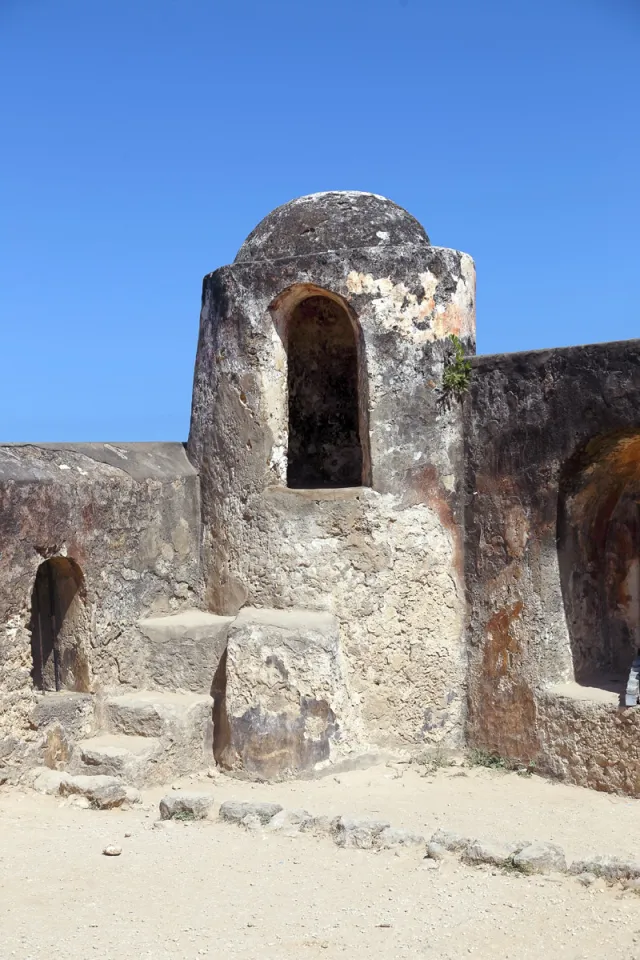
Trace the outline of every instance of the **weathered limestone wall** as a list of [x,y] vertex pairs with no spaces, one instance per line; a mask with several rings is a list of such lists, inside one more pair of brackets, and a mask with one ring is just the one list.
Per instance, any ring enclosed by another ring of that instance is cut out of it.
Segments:
[[640,796],[640,709],[620,709],[617,696],[595,688],[585,689],[577,684],[570,683],[553,685],[545,690],[540,690],[536,699],[537,721],[541,744],[540,749],[541,765],[544,771],[555,777],[598,790],[623,793],[636,797]]
[[124,684],[146,686],[142,646],[149,641],[134,626],[139,617],[163,615],[197,605],[201,598],[199,526],[199,483],[180,443],[11,445],[0,447],[0,757],[21,749],[32,734],[29,717],[41,694],[33,691],[30,623],[32,594],[38,568],[46,558],[68,558],[74,564],[58,564],[81,571],[84,585],[74,600],[74,633],[81,633],[82,660],[88,664],[88,686],[91,692]]
[[[237,262],[205,278],[188,453],[202,477],[204,560],[207,606],[216,613],[234,614],[243,606],[328,610],[338,617],[352,696],[363,720],[363,735],[379,744],[454,741],[460,736],[464,689],[463,633],[465,613],[460,502],[462,470],[462,426],[458,408],[446,410],[437,403],[448,333],[458,333],[473,351],[475,326],[475,274],[472,260],[463,253],[418,244],[386,245],[258,262]],[[287,320],[297,303],[310,296],[330,296],[346,307],[358,331],[360,364],[360,427],[368,486],[316,491],[287,489]]]
[[[636,751],[628,752],[629,731],[636,722],[620,715],[615,696],[603,702],[598,691],[620,690],[621,676],[611,677],[606,668],[614,662],[605,649],[613,621],[621,619],[617,605],[628,603],[620,567],[618,543],[611,540],[612,529],[622,538],[622,525],[609,523],[620,500],[640,488],[640,340],[548,351],[476,358],[465,416],[466,518],[466,580],[470,607],[468,736],[471,744],[525,761],[535,760],[539,767],[586,785],[630,791],[640,774]],[[559,698],[548,692],[549,685],[577,680],[583,685],[573,697]],[[609,770],[593,758],[602,755],[608,741],[611,758]],[[617,763],[625,765],[624,777],[613,771]],[[627,668],[634,653],[629,645]],[[614,570],[616,583],[605,571]],[[584,668],[588,660],[594,675]]]
[[[420,223],[396,205],[376,195],[345,192],[302,197],[273,211],[247,238],[233,264],[205,277],[187,458],[182,444],[0,445],[0,765],[30,763],[39,749],[36,729],[67,710],[69,731],[83,737],[98,694],[125,687],[192,690],[206,715],[212,681],[216,759],[238,775],[290,776],[374,745],[458,744],[467,742],[583,785],[640,796],[639,708],[620,708],[626,674],[640,643],[640,341],[477,358],[465,404],[443,402],[442,375],[453,332],[472,354],[475,346],[475,269],[467,254],[432,246]],[[53,635],[67,698],[36,692],[54,684]],[[53,596],[58,598],[63,626],[40,621]],[[36,623],[40,661],[32,642]]]

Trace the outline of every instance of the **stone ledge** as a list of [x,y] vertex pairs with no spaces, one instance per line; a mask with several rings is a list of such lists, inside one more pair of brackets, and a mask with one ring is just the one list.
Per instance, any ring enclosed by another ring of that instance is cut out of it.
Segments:
[[568,699],[580,702],[587,702],[595,704],[613,706],[617,708],[621,706],[620,698],[624,693],[624,682],[620,681],[620,691],[605,687],[601,687],[590,684],[580,684],[574,681],[567,681],[548,685],[540,695],[556,699]]
[[277,485],[269,485],[264,492],[265,496],[290,496],[313,501],[340,501],[357,499],[366,493],[368,495],[375,492],[368,486],[362,486],[331,488],[294,488]]

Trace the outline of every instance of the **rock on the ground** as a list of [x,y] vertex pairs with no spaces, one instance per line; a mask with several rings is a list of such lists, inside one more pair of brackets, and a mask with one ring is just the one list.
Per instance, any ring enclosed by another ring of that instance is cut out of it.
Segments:
[[437,861],[444,859],[448,851],[442,844],[431,841],[427,845],[426,854],[429,859]]
[[241,824],[246,830],[255,832],[261,830],[264,825],[259,817],[253,813],[249,813],[242,819]]
[[504,841],[482,841],[476,840],[467,846],[463,853],[463,859],[467,862],[473,864],[483,863],[498,866],[504,866],[512,862],[515,855],[519,852],[521,845]]
[[111,844],[104,847],[103,851],[103,855],[109,856],[111,857],[120,856],[122,852],[122,848],[117,845]]
[[174,818],[200,820],[207,818],[214,803],[214,797],[210,794],[177,791],[162,798],[159,805],[161,820],[170,820]]
[[60,795],[65,796],[80,795],[86,797],[94,807],[101,809],[109,809],[119,806],[126,800],[126,790],[123,784],[115,778],[104,775],[93,776],[80,775],[76,776],[68,776],[61,782],[59,790]]
[[355,728],[356,716],[347,686],[337,620],[330,613],[301,610],[276,610],[244,608],[229,628],[225,674],[213,698],[226,711],[225,735],[216,739],[216,758],[221,767],[259,779],[281,779],[314,769],[318,764],[337,759],[356,746]]
[[100,809],[107,809],[121,805],[127,798],[127,791],[123,784],[117,779],[109,776],[87,776],[83,775],[73,776],[65,772],[45,769],[37,770],[33,784],[34,789],[40,792],[55,795],[74,797],[85,797],[91,805]]
[[529,844],[513,857],[513,862],[515,867],[523,872],[533,874],[542,874],[554,872],[567,872],[567,862],[563,849],[556,844],[538,841]]
[[142,803],[142,797],[141,793],[137,788],[129,786],[125,786],[126,798],[126,802],[131,805],[136,805]]
[[382,832],[391,826],[389,822],[345,817],[339,817],[334,824],[334,840],[337,845],[343,847],[352,847],[362,849],[372,849]]
[[592,873],[587,872],[579,874],[576,878],[583,886],[588,887],[592,885],[596,880],[596,876]]
[[403,829],[387,827],[377,836],[375,845],[382,849],[390,849],[400,847],[407,847],[424,846],[426,842],[425,837],[419,834]]
[[280,832],[286,835],[291,835],[302,832],[314,819],[312,815],[308,811],[296,809],[292,810],[285,810],[283,809],[270,819],[266,827],[270,831]]
[[301,826],[302,832],[309,833],[318,836],[333,836],[334,828],[338,818],[331,818],[325,815],[319,816],[312,816],[310,820],[305,822]]
[[570,873],[577,875],[589,873],[607,880],[614,880],[631,879],[640,877],[640,861],[622,859],[604,855],[573,862],[570,869]]
[[472,843],[471,839],[455,832],[449,831],[442,829],[438,829],[430,839],[430,844],[436,844],[441,847],[450,852],[463,852]]
[[240,823],[248,816],[254,816],[258,818],[261,824],[266,824],[277,814],[283,809],[281,805],[275,803],[265,802],[252,803],[248,802],[226,801],[220,806],[219,817],[224,820],[231,822]]

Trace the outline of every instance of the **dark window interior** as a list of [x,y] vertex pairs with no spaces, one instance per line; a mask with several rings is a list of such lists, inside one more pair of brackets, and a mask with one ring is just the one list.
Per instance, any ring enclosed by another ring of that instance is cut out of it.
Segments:
[[324,488],[358,486],[362,484],[363,457],[359,427],[358,378],[358,353],[354,327],[344,308],[327,296],[311,296],[297,305],[290,318],[287,331],[289,430],[287,484],[293,488]]

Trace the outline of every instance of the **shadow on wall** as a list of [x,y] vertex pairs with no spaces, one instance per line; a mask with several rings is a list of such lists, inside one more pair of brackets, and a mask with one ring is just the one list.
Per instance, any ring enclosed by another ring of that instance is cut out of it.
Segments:
[[32,594],[29,629],[31,633],[32,675],[34,686],[41,691],[54,691],[63,689],[85,692],[90,692],[90,675],[86,651],[88,635],[88,619],[85,602],[86,592],[83,574],[78,564],[72,560],[61,556],[45,560],[38,568]]
[[575,679],[579,683],[622,692],[632,661],[640,647],[640,430],[611,433],[591,440],[566,463],[561,478],[558,506],[557,543],[563,598],[572,651]]

